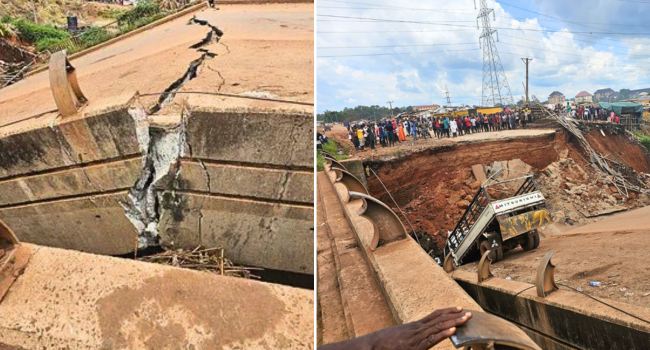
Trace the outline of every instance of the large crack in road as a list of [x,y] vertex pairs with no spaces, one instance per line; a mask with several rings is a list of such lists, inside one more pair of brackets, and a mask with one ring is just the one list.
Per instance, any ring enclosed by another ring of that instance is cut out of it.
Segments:
[[[189,112],[184,108],[181,112],[181,119],[179,124],[174,127],[168,128],[151,125],[149,117],[158,113],[171,103],[181,88],[189,81],[199,76],[200,70],[206,59],[212,58],[217,55],[202,47],[214,41],[219,42],[224,33],[217,27],[206,21],[193,17],[188,24],[196,23],[202,25],[209,26],[210,30],[204,39],[188,48],[202,52],[200,57],[190,62],[186,71],[166,89],[160,95],[155,105],[148,109],[140,107],[132,107],[129,112],[136,122],[138,140],[143,156],[142,171],[140,176],[134,185],[129,191],[129,200],[121,203],[127,217],[136,228],[138,232],[138,250],[153,246],[160,246],[160,238],[158,227],[162,213],[161,205],[163,193],[157,194],[157,188],[165,188],[164,192],[171,191],[174,198],[182,166],[180,160],[184,155],[186,146],[192,158],[191,145],[187,144],[186,122]],[[210,175],[202,160],[196,159],[200,164],[205,174],[208,190],[211,191]],[[173,180],[168,178],[173,164],[175,169]],[[174,204],[181,204],[174,200]]]

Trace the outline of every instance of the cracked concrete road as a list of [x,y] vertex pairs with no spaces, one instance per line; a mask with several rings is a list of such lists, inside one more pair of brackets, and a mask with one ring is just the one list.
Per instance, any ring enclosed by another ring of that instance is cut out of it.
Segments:
[[[282,99],[310,102],[314,101],[313,54],[313,3],[296,4],[236,5],[220,5],[220,10],[207,8],[176,19],[73,60],[81,88],[90,101],[83,111],[87,113],[126,102],[138,91],[142,94],[161,93],[172,83],[186,72],[189,63],[202,55],[189,47],[204,38],[208,27],[186,24],[192,16],[206,20],[222,29],[225,33],[220,43],[213,43],[203,47],[218,55],[207,60],[198,77],[184,85],[180,92],[203,91],[237,94],[248,93],[272,96]],[[43,71],[0,91],[0,133],[5,134],[51,123],[56,116],[54,112],[56,108],[49,86],[48,71]],[[190,95],[180,93],[175,100],[184,99],[197,106],[217,106],[225,108],[253,107],[313,110],[314,107],[208,95]],[[159,96],[153,95],[141,99],[147,105],[153,105]]]

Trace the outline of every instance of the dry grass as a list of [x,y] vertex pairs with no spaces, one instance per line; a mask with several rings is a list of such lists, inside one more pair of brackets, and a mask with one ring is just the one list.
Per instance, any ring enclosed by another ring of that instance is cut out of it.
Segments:
[[251,271],[262,269],[237,266],[229,259],[225,257],[223,249],[219,248],[203,248],[199,246],[192,250],[179,249],[166,251],[158,254],[137,258],[141,261],[155,263],[177,267],[203,271],[226,276],[246,278],[260,278],[251,273]]

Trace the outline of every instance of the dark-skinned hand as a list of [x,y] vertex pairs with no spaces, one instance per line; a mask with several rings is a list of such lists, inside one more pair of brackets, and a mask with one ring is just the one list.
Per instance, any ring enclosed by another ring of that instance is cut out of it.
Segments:
[[337,343],[327,345],[319,347],[319,350],[337,350],[342,349],[365,350],[424,350],[429,349],[455,333],[457,327],[466,323],[473,316],[468,312],[462,312],[462,307],[449,308],[437,310],[426,316],[420,320],[409,323],[391,327],[374,332],[364,336]]

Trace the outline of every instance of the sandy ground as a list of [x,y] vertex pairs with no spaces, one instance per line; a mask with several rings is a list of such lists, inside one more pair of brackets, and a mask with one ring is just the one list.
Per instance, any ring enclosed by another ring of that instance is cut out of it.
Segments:
[[[376,143],[376,149],[372,150],[367,147],[365,151],[353,153],[352,155],[368,159],[372,159],[385,156],[393,156],[398,154],[403,155],[407,153],[413,153],[432,147],[457,145],[469,142],[483,141],[487,142],[494,141],[502,141],[508,139],[522,137],[531,137],[555,133],[555,130],[549,129],[518,129],[493,132],[484,132],[460,136],[453,138],[435,138],[419,139],[415,142],[412,137],[408,136],[406,141],[397,144],[393,147],[383,147]],[[332,125],[332,131],[325,132],[326,135],[335,139],[354,152],[354,148],[351,141],[348,138],[346,129],[342,124]]]
[[[541,258],[548,252],[554,252],[552,262],[556,265],[555,276],[559,282],[575,288],[581,287],[584,292],[591,295],[650,308],[650,261],[646,258],[650,252],[650,206],[636,210],[625,212],[594,220],[590,224],[576,228],[562,225],[555,231],[565,231],[560,233],[552,234],[550,227],[541,232],[542,238],[539,248],[528,252],[518,248],[504,254],[505,259],[492,265],[492,272],[499,278],[510,277],[514,280],[532,283]],[[463,270],[476,272],[477,261],[459,267]],[[602,283],[602,287],[589,287],[589,281],[597,281]]]
[[[200,57],[201,53],[188,47],[204,39],[208,31],[208,27],[186,24],[193,15],[219,27],[225,33],[220,44],[214,43],[204,47],[218,55],[206,60],[197,78],[185,85],[181,91],[222,92],[236,94],[248,92],[270,94],[281,99],[313,102],[314,95],[313,60],[313,3],[297,4],[221,5],[219,10],[208,8],[179,18],[128,38],[73,60],[81,88],[90,102],[82,111],[87,113],[125,102],[137,92],[154,95],[143,99],[144,105],[153,105],[159,94],[185,73],[190,62]],[[19,129],[29,128],[31,123],[48,124],[55,116],[55,105],[49,86],[48,71],[43,71],[0,91],[0,127],[4,126],[2,133],[11,132],[6,126]],[[252,107],[304,109],[310,106],[263,102],[246,99],[179,94],[174,101],[179,103],[181,99],[189,99],[191,103],[216,107]]]

